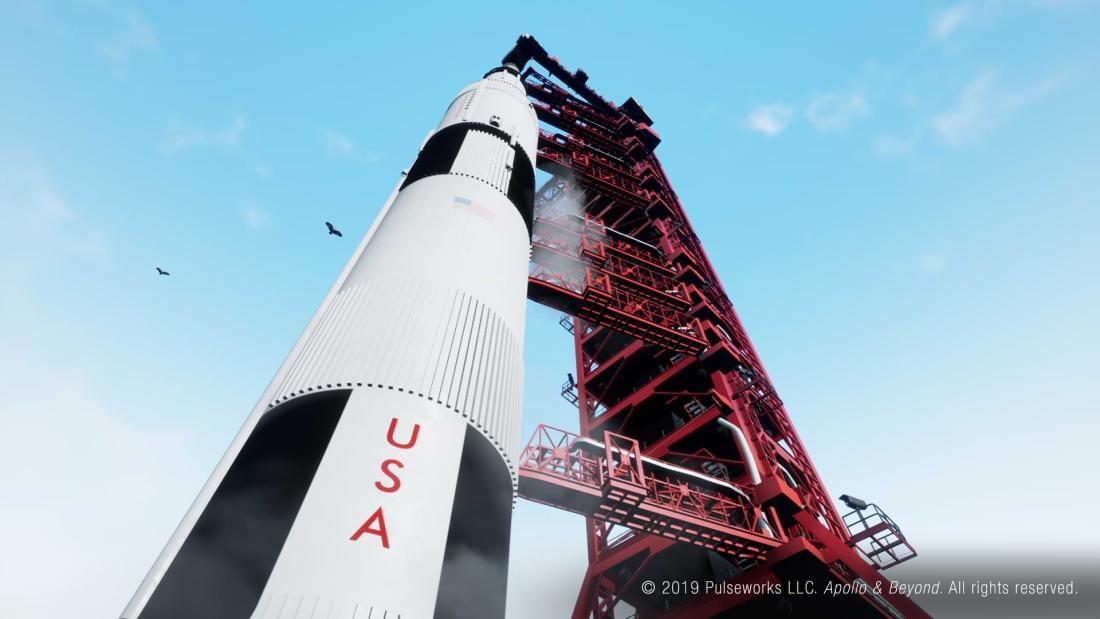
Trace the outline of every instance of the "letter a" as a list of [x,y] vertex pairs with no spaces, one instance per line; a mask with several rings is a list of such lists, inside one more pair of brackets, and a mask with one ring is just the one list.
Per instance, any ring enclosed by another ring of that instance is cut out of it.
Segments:
[[405,449],[412,448],[416,443],[420,427],[419,424],[414,424],[411,437],[407,443],[400,443],[395,440],[394,435],[398,421],[399,420],[395,417],[391,419],[387,435],[387,439],[390,444],[398,448]]
[[[389,549],[388,536],[382,508],[380,506],[361,526],[351,537],[351,541],[356,541],[365,533],[379,536],[381,540],[383,548]],[[376,520],[378,524],[377,528],[372,528],[372,525]]]

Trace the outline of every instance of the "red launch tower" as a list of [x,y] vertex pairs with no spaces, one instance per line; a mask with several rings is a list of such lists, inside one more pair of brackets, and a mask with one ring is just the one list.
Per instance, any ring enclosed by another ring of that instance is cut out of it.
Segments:
[[[617,106],[590,89],[584,71],[569,71],[526,34],[505,60],[521,67],[533,60],[546,74],[529,65],[521,76],[542,127],[538,141],[537,167],[552,176],[536,194],[528,298],[569,314],[561,322],[574,339],[577,368],[562,387],[562,396],[579,407],[579,435],[541,425],[520,457],[520,496],[586,516],[589,561],[572,619],[613,619],[620,601],[635,609],[637,619],[786,616],[855,617],[924,617],[928,616],[906,596],[892,594],[880,571],[916,555],[894,523],[875,506],[844,496],[852,511],[842,517],[836,509],[654,152],[661,139],[651,128],[653,121],[633,98]],[[646,582],[680,581],[666,590],[647,591]],[[822,595],[828,583],[847,587],[841,596]],[[697,587],[712,582],[718,591]],[[817,595],[805,590],[811,580]]]

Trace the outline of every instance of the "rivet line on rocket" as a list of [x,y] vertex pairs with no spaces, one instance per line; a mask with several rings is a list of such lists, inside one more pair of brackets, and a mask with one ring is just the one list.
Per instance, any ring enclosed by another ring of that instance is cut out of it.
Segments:
[[308,387],[292,392],[288,395],[278,398],[272,403],[268,403],[268,409],[272,409],[277,406],[307,394],[335,389],[345,389],[355,387],[363,387],[393,390],[411,395],[415,395],[437,404],[444,405],[446,409],[452,410],[466,419],[480,431],[482,435],[489,439],[505,462],[513,479],[513,488],[518,490],[518,479],[515,472],[515,466],[510,457],[505,453],[504,448],[497,438],[489,435],[488,430],[479,421],[471,419],[468,414],[457,407],[419,392],[392,385],[378,384],[368,382],[338,383]]

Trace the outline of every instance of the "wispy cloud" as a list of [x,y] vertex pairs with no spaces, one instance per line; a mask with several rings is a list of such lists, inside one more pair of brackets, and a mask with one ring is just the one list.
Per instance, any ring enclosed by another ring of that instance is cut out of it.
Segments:
[[112,245],[101,227],[81,215],[63,195],[52,177],[44,167],[34,163],[20,162],[0,165],[0,281],[5,282],[0,288],[0,325],[19,324],[16,314],[38,315],[35,290],[44,282],[55,282],[58,275],[69,272],[75,260],[83,274],[105,264],[110,257]]
[[242,220],[247,227],[251,229],[256,230],[263,228],[270,224],[271,220],[271,214],[260,207],[255,201],[250,199],[245,201],[241,208],[241,214]]
[[[208,471],[195,455],[200,450],[192,431],[132,403],[148,397],[133,394],[148,383],[138,379],[127,395],[103,386],[105,377],[125,377],[137,366],[105,368],[87,360],[127,349],[117,338],[156,334],[159,315],[119,325],[117,332],[93,315],[105,305],[125,297],[132,318],[144,305],[140,289],[126,289],[112,276],[111,245],[93,218],[97,210],[84,201],[77,181],[54,173],[47,165],[27,160],[0,161],[0,325],[5,355],[0,360],[0,391],[6,395],[0,414],[8,441],[0,451],[0,470],[25,472],[4,476],[4,524],[0,539],[8,565],[19,565],[19,570],[4,569],[0,590],[4,617],[79,617],[115,614],[140,579],[190,499],[168,490],[173,487],[197,488]],[[83,543],[74,544],[48,532],[62,530],[78,511]],[[132,516],[134,499],[143,504],[141,517]],[[80,290],[89,281],[100,291]],[[80,569],[96,561],[97,570]]]
[[382,159],[381,154],[374,151],[365,151],[358,148],[352,138],[342,133],[332,130],[328,130],[323,133],[322,140],[324,147],[330,156],[354,159],[368,163],[376,163]]
[[795,103],[777,102],[760,105],[751,110],[741,123],[744,128],[771,137],[777,136],[788,128],[798,115],[803,115],[815,130],[822,133],[842,132],[858,119],[870,114],[871,107],[866,97],[861,89],[846,89],[814,95],[805,104]]
[[830,93],[815,96],[806,107],[806,116],[815,129],[821,132],[838,132],[844,130],[857,119],[870,114],[870,106],[861,91]]
[[749,130],[763,134],[769,137],[773,137],[783,132],[793,119],[795,111],[793,106],[781,103],[773,103],[757,107],[746,117],[744,124]]
[[59,247],[64,247],[64,253],[86,256],[103,255],[107,249],[106,241],[99,228],[84,220],[61,195],[52,177],[45,168],[31,163],[0,167],[0,241],[7,250],[23,248],[36,254],[54,254]]
[[159,44],[157,36],[151,24],[136,9],[128,9],[123,16],[123,32],[110,40],[99,43],[96,47],[101,53],[115,61],[125,61],[138,52],[157,50]]
[[51,177],[41,167],[27,165],[6,168],[0,171],[0,189],[0,205],[5,213],[20,213],[32,221],[47,224],[69,221],[75,218],[74,212],[60,196]]
[[351,138],[343,134],[329,130],[324,133],[324,144],[328,153],[333,156],[347,156],[355,153],[355,145]]
[[948,266],[948,262],[946,254],[942,249],[936,249],[923,252],[919,257],[920,268],[926,272],[939,272],[944,270]]
[[885,158],[903,157],[910,154],[913,150],[917,142],[917,136],[913,134],[905,136],[889,133],[886,133],[876,136],[872,144],[875,154]]
[[160,146],[162,152],[173,153],[191,148],[207,146],[217,146],[233,148],[239,146],[242,137],[247,127],[247,120],[241,116],[237,116],[225,129],[213,130],[191,126],[174,119],[170,121]]
[[934,13],[929,23],[929,37],[939,41],[946,41],[966,25],[974,20],[977,14],[975,7],[969,4],[957,4]]
[[[191,489],[201,482],[204,466],[195,455],[201,446],[193,430],[158,422],[144,411],[119,414],[120,407],[129,407],[125,400],[112,401],[97,389],[96,377],[68,367],[66,354],[51,351],[56,361],[33,360],[33,349],[10,351],[19,358],[19,367],[5,367],[0,385],[8,395],[2,417],[7,433],[20,439],[8,442],[0,453],[0,467],[7,471],[22,470],[27,474],[5,476],[5,501],[19,508],[5,510],[5,532],[0,534],[7,558],[20,566],[20,570],[7,570],[0,591],[6,615],[25,617],[62,617],[101,616],[117,611],[126,594],[140,579],[168,534],[162,523],[177,521],[186,504],[169,488],[177,484]],[[71,513],[80,512],[80,528],[88,533],[79,545],[63,541],[63,537],[49,534],[71,525]],[[137,499],[141,506],[141,517],[127,513]],[[97,570],[78,569],[95,562]],[[75,346],[64,353],[85,352]]]
[[1002,86],[995,72],[987,71],[980,74],[964,86],[955,104],[932,118],[931,125],[934,131],[945,144],[954,147],[973,145],[989,133],[1006,123],[1021,110],[1043,98],[1056,89],[1063,80],[1062,74],[1057,74],[1023,87],[1011,88]]

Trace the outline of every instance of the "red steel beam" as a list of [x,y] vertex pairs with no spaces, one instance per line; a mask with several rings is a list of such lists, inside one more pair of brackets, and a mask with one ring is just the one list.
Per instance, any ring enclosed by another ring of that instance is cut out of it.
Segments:
[[[611,618],[617,602],[626,599],[642,570],[675,570],[679,548],[722,552],[736,559],[751,557],[758,565],[734,576],[735,582],[782,582],[809,576],[840,582],[881,582],[881,576],[852,547],[845,527],[692,226],[653,150],[661,139],[648,127],[653,122],[633,99],[618,107],[591,90],[583,71],[570,72],[527,35],[516,48],[542,66],[558,83],[529,67],[522,76],[539,119],[556,130],[540,132],[537,167],[557,175],[541,189],[536,204],[530,298],[572,314],[577,376],[569,385],[578,395],[581,436],[533,438],[519,468],[521,496],[588,515],[589,566],[573,617]],[[762,481],[749,489],[744,471],[734,478],[735,496],[712,491],[716,484],[683,482],[683,474],[664,475],[668,465],[643,465],[665,459],[701,470],[747,470],[746,456],[757,463]],[[748,609],[763,602],[753,597],[700,595],[667,611],[640,610],[638,617],[705,617],[746,603]],[[927,616],[906,597],[864,597],[830,615]],[[714,423],[719,416],[738,426],[748,443],[748,454]],[[581,453],[584,436],[603,442],[602,453]],[[637,533],[611,538],[612,523],[632,528]],[[890,531],[875,532],[877,548],[891,544]],[[754,530],[759,519],[769,523],[766,533]],[[660,348],[681,351],[672,358]],[[635,436],[618,434],[625,427]]]

